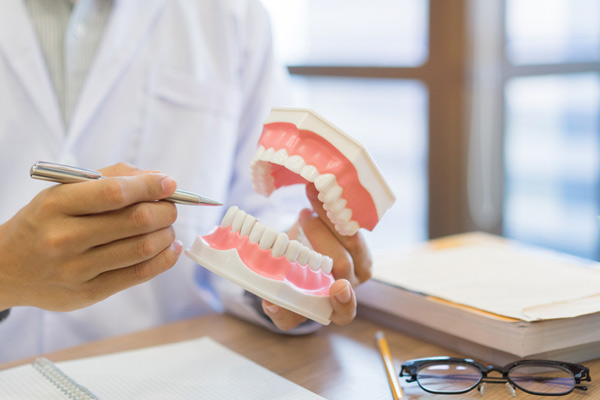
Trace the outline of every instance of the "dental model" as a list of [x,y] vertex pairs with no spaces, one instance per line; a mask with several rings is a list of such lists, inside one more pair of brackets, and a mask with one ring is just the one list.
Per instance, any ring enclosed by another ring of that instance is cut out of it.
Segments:
[[[368,152],[360,143],[310,110],[278,108],[272,110],[265,123],[251,167],[251,175],[255,191],[266,196],[285,185],[314,183],[328,217],[341,235],[353,236],[361,227],[371,231],[396,199]],[[262,298],[323,324],[329,324],[332,310],[328,292],[335,279],[331,273],[333,265],[332,259],[264,225],[255,218],[234,206],[228,210],[221,223],[214,231],[204,236],[198,236],[186,254],[199,264]]]
[[258,149],[251,164],[252,180],[256,192],[268,196],[279,187],[301,183],[313,182],[330,220],[340,234],[350,236],[356,233],[360,227],[372,230],[387,210],[395,202],[395,197],[376,165],[363,145],[312,111],[306,109],[274,108],[265,121],[263,131],[258,143]]
[[212,232],[196,239],[190,250],[186,250],[187,255],[202,266],[239,285],[258,296],[323,324],[327,325],[332,311],[329,299],[329,289],[334,280],[331,273],[333,262],[331,258],[320,254],[295,240],[290,240],[286,233],[279,233],[263,224],[253,216],[234,206],[229,208],[220,225]]

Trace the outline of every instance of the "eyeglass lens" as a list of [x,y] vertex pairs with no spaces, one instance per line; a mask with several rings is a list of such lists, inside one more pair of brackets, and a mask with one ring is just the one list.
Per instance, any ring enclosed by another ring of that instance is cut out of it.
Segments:
[[441,363],[425,365],[417,371],[417,380],[420,386],[425,390],[438,393],[458,393],[470,390],[478,384],[482,377],[481,371],[477,368],[468,364],[456,363]]
[[575,383],[574,375],[568,370],[559,366],[537,365],[521,365],[513,368],[508,372],[508,377],[513,384],[521,389],[534,394],[546,394],[557,395],[566,394],[573,390]]

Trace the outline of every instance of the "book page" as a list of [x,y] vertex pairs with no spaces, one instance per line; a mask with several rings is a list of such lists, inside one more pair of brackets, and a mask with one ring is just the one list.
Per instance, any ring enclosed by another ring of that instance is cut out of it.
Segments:
[[[162,399],[250,399],[263,400],[270,399],[299,400],[321,399],[323,398],[245,358],[221,345],[209,338],[201,338],[187,341],[95,357],[55,363],[57,367],[79,384],[85,387],[102,400],[116,399],[143,400]],[[31,365],[27,365],[0,372],[0,398],[31,400],[39,399],[52,400],[66,398],[61,395],[34,370]]]
[[600,311],[600,270],[592,267],[597,264],[548,251],[497,240],[469,243],[436,249],[428,248],[413,253],[389,254],[375,259],[373,279],[406,289],[500,315],[527,321],[574,317]]

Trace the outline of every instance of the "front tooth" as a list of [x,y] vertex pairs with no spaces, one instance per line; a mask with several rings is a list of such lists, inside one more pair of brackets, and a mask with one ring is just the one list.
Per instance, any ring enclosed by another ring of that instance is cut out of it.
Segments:
[[287,234],[282,232],[280,232],[277,236],[271,250],[273,257],[281,257],[286,251],[286,247],[288,246],[289,238]]
[[292,155],[284,162],[284,166],[291,171],[297,174],[299,174],[303,168],[305,164],[303,158],[300,156],[296,155]]
[[233,231],[231,232],[239,232],[246,217],[247,213],[243,210],[239,210],[234,217],[231,230]]
[[296,240],[290,240],[285,251],[285,255],[288,261],[292,262],[296,261],[299,255],[301,244]]
[[288,157],[287,151],[284,149],[280,149],[274,153],[272,157],[271,162],[279,165],[283,165],[287,159]]
[[308,261],[308,265],[310,269],[314,271],[318,271],[321,264],[322,256],[321,254],[313,250],[311,250],[309,254]]
[[243,236],[248,236],[250,233],[256,221],[255,217],[249,214],[247,214],[245,219],[240,230],[240,235]]
[[236,206],[231,206],[227,211],[224,217],[223,218],[220,226],[224,228],[225,228],[232,225],[234,218],[237,213],[237,211],[240,209]]
[[298,257],[297,262],[302,265],[306,265],[307,264],[311,249],[306,246],[302,245],[300,248],[300,251]]
[[261,160],[265,161],[270,162],[275,152],[274,148],[270,147],[271,148],[266,149],[264,153],[261,156]]
[[315,186],[319,192],[324,192],[326,191],[336,183],[335,176],[332,174],[324,174],[316,178],[314,182]]
[[310,182],[314,182],[319,176],[319,173],[315,166],[309,165],[305,165],[302,169],[300,173],[301,176],[305,179]]
[[277,237],[277,231],[271,228],[267,227],[264,231],[259,241],[259,245],[262,249],[266,250],[271,249]]
[[266,228],[266,226],[262,223],[258,221],[256,221],[249,235],[249,241],[252,243],[258,243],[260,240]]
[[331,273],[333,264],[333,262],[332,258],[327,256],[323,256],[321,263],[321,270],[326,274],[327,274]]

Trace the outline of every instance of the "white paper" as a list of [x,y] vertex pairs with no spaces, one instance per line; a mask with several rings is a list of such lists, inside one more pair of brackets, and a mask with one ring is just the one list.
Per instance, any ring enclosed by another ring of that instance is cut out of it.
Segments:
[[[296,400],[323,399],[317,395],[245,358],[208,338],[194,340],[89,358],[56,363],[59,369],[103,400],[116,399],[143,400],[162,399],[249,399],[264,400],[273,399]],[[56,395],[54,388],[29,365],[0,372],[0,398],[28,400],[41,399],[63,399],[66,397]]]
[[372,278],[403,288],[493,313],[526,321],[571,317],[600,312],[600,270],[593,268],[597,264],[544,251],[502,242],[473,243],[437,250],[428,249],[406,255],[390,254],[376,258]]

